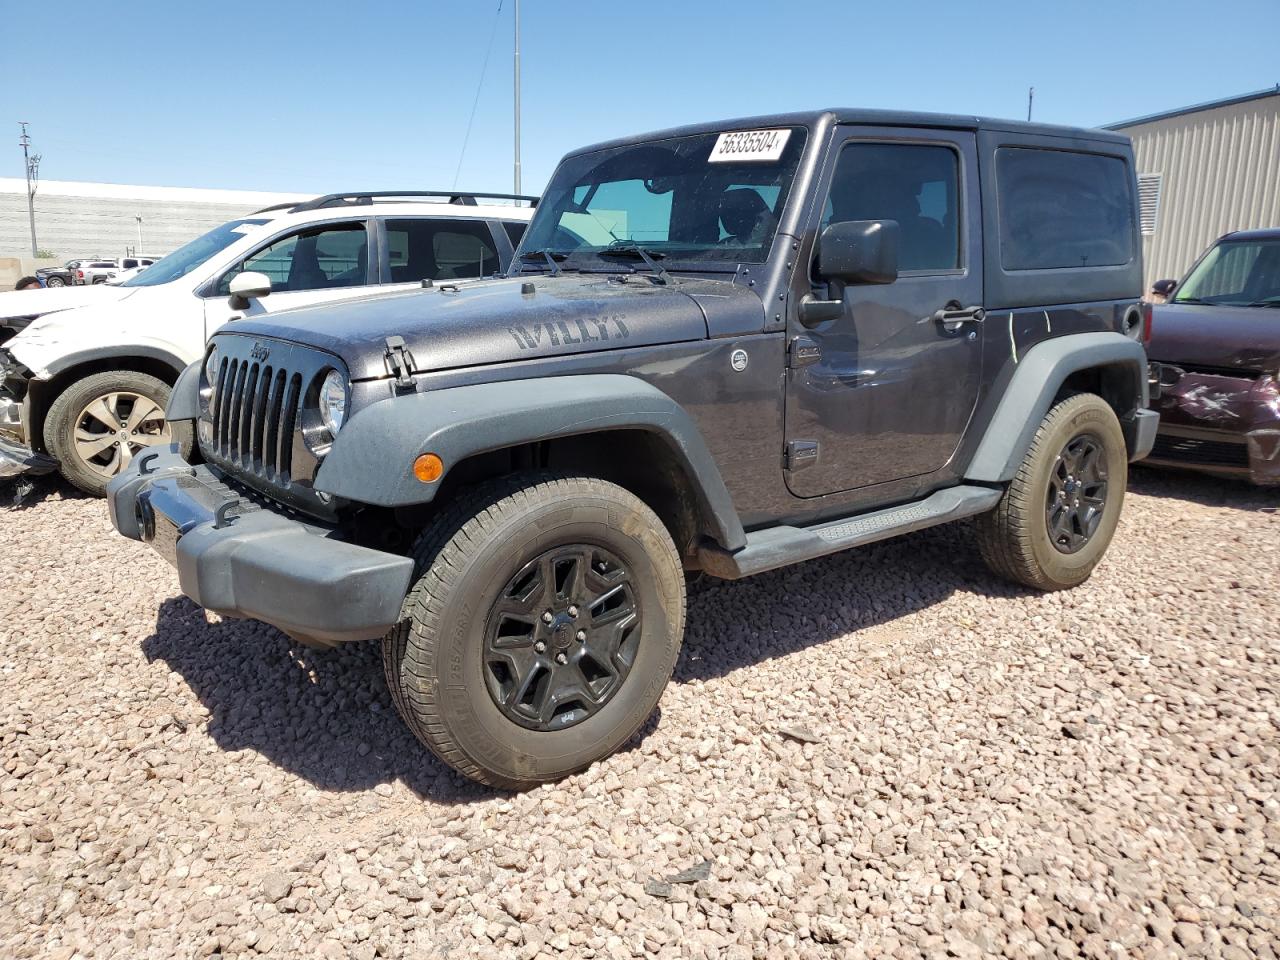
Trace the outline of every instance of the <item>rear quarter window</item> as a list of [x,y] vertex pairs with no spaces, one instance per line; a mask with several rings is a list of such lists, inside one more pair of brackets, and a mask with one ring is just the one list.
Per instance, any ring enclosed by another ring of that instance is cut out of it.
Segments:
[[1134,260],[1134,209],[1129,171],[1123,158],[1095,154],[1038,148],[1002,147],[996,151],[996,162],[1001,266],[1007,271],[1120,266]]
[[514,249],[518,247],[528,223],[517,221],[503,221],[502,225]]

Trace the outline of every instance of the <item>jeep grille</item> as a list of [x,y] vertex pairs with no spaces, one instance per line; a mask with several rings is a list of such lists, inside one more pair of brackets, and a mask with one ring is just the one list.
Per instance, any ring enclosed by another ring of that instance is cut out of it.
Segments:
[[216,394],[216,407],[213,411],[213,452],[229,464],[254,473],[271,482],[287,486],[290,481],[293,453],[293,442],[302,382],[301,374],[267,365],[226,357],[221,361]]
[[311,487],[319,462],[302,435],[307,405],[328,370],[341,367],[337,359],[325,353],[283,341],[234,335],[219,335],[215,339],[220,356],[213,406],[205,408],[202,415],[206,423],[201,444],[205,458],[234,479],[284,504],[319,516],[332,516],[332,506],[323,502]]

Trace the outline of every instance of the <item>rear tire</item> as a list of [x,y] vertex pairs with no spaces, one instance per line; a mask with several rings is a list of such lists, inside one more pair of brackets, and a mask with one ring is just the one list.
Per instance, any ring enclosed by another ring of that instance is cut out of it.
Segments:
[[414,549],[419,575],[403,605],[403,621],[383,639],[384,668],[395,705],[412,732],[444,762],[477,782],[505,789],[521,789],[577,772],[621,747],[651,715],[674,668],[684,628],[685,592],[680,558],[662,522],[643,502],[621,487],[597,479],[546,475],[489,481],[458,500],[423,533]]
[[191,423],[168,424],[163,415],[171,392],[169,385],[155,377],[135,371],[120,370],[93,374],[70,385],[51,404],[45,421],[44,436],[46,450],[58,461],[60,472],[75,487],[93,496],[104,496],[108,482],[128,466],[134,456],[151,446],[166,448],[176,442],[181,455],[188,456],[192,445]]
[[1092,394],[1079,394],[1060,401],[1049,411],[1035,435],[1022,464],[995,509],[977,519],[979,550],[988,567],[1001,577],[1038,590],[1053,591],[1074,587],[1088,579],[1110,543],[1120,517],[1127,482],[1128,452],[1120,424],[1112,408],[1101,398]]

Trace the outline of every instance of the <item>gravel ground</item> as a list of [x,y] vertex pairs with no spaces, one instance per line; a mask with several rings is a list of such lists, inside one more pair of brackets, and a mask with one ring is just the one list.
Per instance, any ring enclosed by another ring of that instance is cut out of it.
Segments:
[[399,724],[384,686],[375,643],[310,653],[261,624],[212,621],[177,594],[175,576],[149,549],[113,535],[103,506],[47,481],[18,509],[0,508],[6,578],[0,604],[0,956],[602,957],[1169,956],[1275,957],[1280,949],[1280,492],[1140,471],[1113,551],[1091,583],[1071,593],[1039,597],[989,578],[962,527],[944,528],[694,595],[684,651],[658,715],[622,753],[569,780],[521,795],[498,794],[464,782],[424,752]]

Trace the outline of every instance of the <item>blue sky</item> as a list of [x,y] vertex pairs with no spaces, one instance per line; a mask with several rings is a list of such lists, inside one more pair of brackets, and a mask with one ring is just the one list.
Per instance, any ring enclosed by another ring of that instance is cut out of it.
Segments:
[[[512,1],[468,0],[221,1],[208,7],[177,0],[125,0],[107,5],[66,0],[51,7],[13,1],[0,4],[0,120],[9,133],[0,149],[0,176],[22,176],[16,120],[29,120],[43,178],[305,192],[452,187],[491,29],[496,32],[458,187],[507,191],[512,188]],[[1210,7],[1201,2],[931,2],[619,0],[522,0],[524,188],[536,193],[565,150],[601,139],[695,121],[838,104],[1025,117],[1027,87],[1034,85],[1036,120],[1093,125],[1269,87],[1280,81],[1275,39],[1280,30],[1280,1],[1228,0]]]

